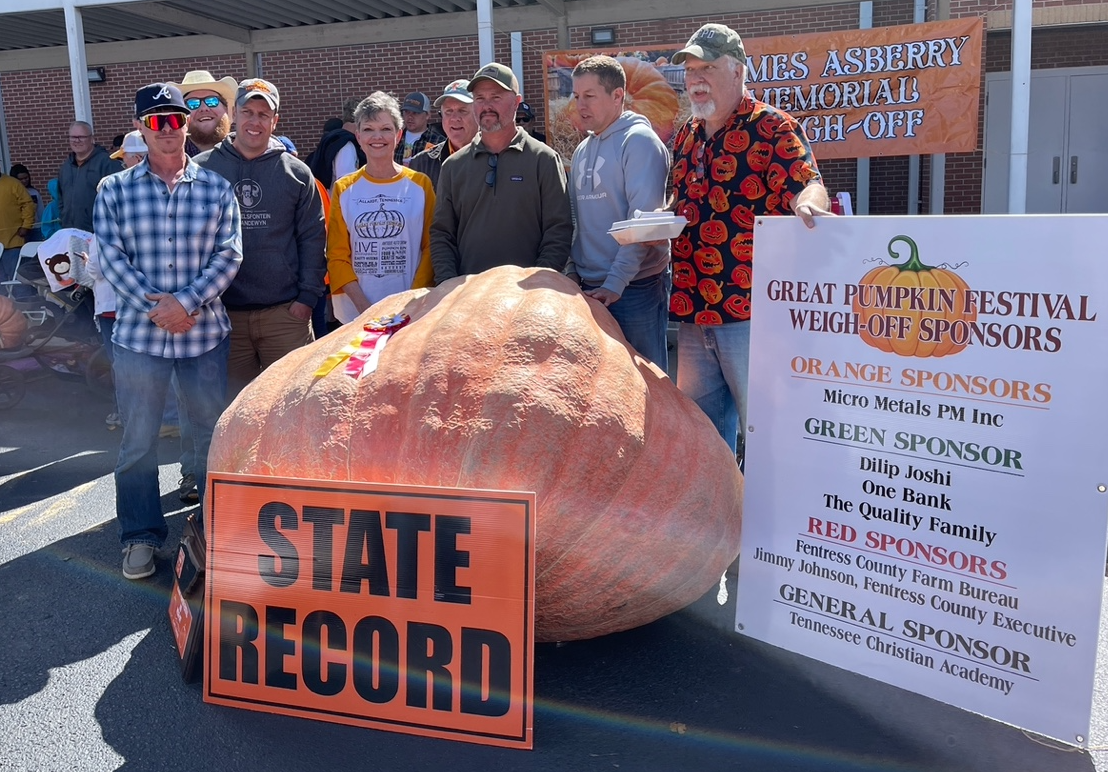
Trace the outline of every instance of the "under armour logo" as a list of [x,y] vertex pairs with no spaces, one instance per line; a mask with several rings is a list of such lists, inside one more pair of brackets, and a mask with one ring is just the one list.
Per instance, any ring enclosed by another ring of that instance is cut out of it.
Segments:
[[171,99],[172,97],[170,90],[168,85],[163,85],[161,89],[155,94],[154,99],[156,100],[163,99]]
[[590,177],[592,185],[594,189],[601,185],[601,177],[599,173],[605,162],[604,157],[598,157],[594,168],[590,169],[586,169],[584,157],[582,158],[578,166],[578,175],[576,183],[578,189],[583,189],[586,176]]

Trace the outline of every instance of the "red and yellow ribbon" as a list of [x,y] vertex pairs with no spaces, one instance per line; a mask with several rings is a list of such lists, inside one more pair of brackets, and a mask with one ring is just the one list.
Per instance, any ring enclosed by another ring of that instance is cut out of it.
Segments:
[[410,322],[410,317],[406,314],[398,314],[391,317],[373,318],[363,325],[363,330],[349,343],[340,350],[328,357],[315,373],[314,377],[324,377],[337,367],[345,363],[344,372],[350,377],[361,378],[375,371],[382,351],[388,341],[395,332]]

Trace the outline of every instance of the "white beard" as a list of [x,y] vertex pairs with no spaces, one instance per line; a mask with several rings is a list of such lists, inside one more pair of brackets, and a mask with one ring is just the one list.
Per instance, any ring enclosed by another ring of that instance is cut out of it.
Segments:
[[694,103],[690,105],[690,110],[693,117],[704,120],[709,120],[716,111],[715,101],[710,101],[699,103]]

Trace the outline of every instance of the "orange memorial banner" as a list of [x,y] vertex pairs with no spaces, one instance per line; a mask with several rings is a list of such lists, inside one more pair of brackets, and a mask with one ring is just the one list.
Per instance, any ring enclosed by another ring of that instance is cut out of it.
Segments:
[[[802,123],[818,161],[824,159],[965,152],[977,149],[982,65],[983,21],[978,17],[928,23],[775,37],[743,39],[748,59],[748,87],[756,98],[790,113]],[[661,138],[668,143],[690,114],[683,67],[670,62],[683,43],[630,51],[617,50],[559,51],[546,53],[547,133],[552,146],[568,159],[584,135],[575,124],[571,72],[576,63],[595,53],[607,53],[618,57],[628,75],[628,108],[645,115]]]
[[216,704],[412,734],[516,748],[532,748],[535,494],[288,479],[213,473],[209,476],[204,701]]

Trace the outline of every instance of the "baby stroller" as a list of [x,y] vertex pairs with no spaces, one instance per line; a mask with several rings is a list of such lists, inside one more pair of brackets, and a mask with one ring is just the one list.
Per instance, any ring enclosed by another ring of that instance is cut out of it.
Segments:
[[[15,346],[0,349],[0,410],[12,408],[23,399],[28,381],[49,375],[69,380],[84,381],[91,390],[99,396],[110,397],[113,392],[111,366],[92,321],[93,296],[90,289],[74,284],[59,291],[53,291],[37,259],[30,260],[22,259],[16,271],[16,280],[8,283],[1,289],[27,321],[27,330]],[[32,253],[37,244],[24,247],[24,254]],[[33,289],[33,294],[19,291],[20,287]]]

